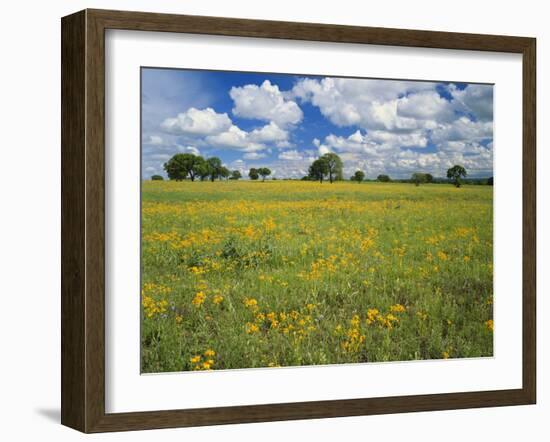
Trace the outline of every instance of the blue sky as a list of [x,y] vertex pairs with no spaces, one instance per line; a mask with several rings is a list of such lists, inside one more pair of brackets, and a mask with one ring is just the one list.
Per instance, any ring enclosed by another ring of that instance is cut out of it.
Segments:
[[416,172],[429,172],[436,176],[444,176],[447,169],[455,164],[464,165],[471,176],[492,176],[493,160],[493,85],[344,78],[316,76],[149,68],[142,68],[142,171],[144,179],[156,174],[165,175],[162,166],[174,153],[189,152],[208,157],[217,155],[230,170],[240,170],[245,176],[250,167],[269,167],[277,178],[302,177],[313,160],[326,152],[335,152],[343,159],[345,176],[349,176],[359,169],[365,171],[369,179],[384,173],[396,178],[405,178]]

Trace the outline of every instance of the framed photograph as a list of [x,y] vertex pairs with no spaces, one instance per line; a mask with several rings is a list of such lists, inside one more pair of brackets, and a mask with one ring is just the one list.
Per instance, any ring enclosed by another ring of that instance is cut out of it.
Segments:
[[535,38],[97,10],[87,10],[62,18],[62,423],[84,433],[530,404],[536,401],[535,286],[536,277]]

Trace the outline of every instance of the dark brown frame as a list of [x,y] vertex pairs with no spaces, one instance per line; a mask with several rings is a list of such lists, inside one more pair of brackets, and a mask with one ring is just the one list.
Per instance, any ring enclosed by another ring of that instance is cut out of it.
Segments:
[[[536,42],[534,38],[316,24],[100,10],[84,10],[62,19],[62,357],[62,398],[61,421],[64,425],[86,432],[99,432],[300,419],[530,404],[536,401],[536,74]],[[108,414],[105,410],[105,306],[104,302],[105,198],[105,121],[104,46],[106,29],[117,29],[350,43],[515,53],[522,54],[523,65],[523,385],[520,389],[292,403]]]

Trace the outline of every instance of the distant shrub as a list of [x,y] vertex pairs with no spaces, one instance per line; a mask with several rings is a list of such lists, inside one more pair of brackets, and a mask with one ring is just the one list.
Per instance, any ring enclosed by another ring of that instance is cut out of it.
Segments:
[[365,174],[363,171],[359,170],[357,170],[354,175],[349,179],[352,181],[356,181],[360,183],[361,182],[365,179]]
[[156,181],[160,181],[164,180],[163,176],[159,175],[153,175],[152,177],[151,175],[151,180]]
[[426,183],[427,181],[426,174],[422,173],[413,173],[411,177],[410,181],[416,185],[414,186],[418,186],[422,183]]

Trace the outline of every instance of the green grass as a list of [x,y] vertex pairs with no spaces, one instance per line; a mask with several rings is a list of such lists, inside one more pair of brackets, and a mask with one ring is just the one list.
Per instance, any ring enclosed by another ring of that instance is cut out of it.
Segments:
[[481,186],[419,185],[387,183],[320,183],[287,181],[253,182],[144,182],[142,187],[142,372],[151,372],[386,361],[492,356],[493,346],[492,317],[492,186]]

